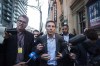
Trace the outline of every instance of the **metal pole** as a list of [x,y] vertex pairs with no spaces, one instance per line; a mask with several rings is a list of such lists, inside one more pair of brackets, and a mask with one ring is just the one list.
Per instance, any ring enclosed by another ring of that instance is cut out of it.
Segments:
[[42,21],[42,15],[41,6],[39,4],[39,0],[37,0],[38,2],[38,6],[34,6],[25,4],[23,1],[22,0],[23,4],[24,4],[27,6],[35,8],[40,12],[40,24],[39,29],[41,33],[42,31],[43,24]]
[[38,6],[41,6],[39,4],[39,0],[38,1]]
[[40,8],[40,32],[42,32],[42,26],[43,28],[42,19],[42,15],[41,6]]

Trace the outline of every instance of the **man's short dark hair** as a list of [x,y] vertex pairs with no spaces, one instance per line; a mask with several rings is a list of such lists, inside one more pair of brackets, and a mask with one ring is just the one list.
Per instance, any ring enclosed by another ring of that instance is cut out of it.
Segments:
[[38,30],[34,30],[33,33],[36,32],[40,32]]
[[97,40],[98,39],[98,35],[96,31],[97,30],[92,29],[88,29],[84,32],[84,36],[85,34],[87,38],[91,40]]
[[26,15],[21,15],[17,18],[19,19],[19,17],[22,17],[26,19],[28,23],[29,19]]
[[63,24],[62,27],[65,26],[69,27],[68,24]]
[[46,23],[45,27],[46,27],[48,23],[54,23],[54,24],[56,28],[56,24],[55,21],[51,20],[48,20]]

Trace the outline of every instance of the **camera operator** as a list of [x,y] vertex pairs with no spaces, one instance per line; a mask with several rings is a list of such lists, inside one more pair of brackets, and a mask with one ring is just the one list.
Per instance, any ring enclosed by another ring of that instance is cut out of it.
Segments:
[[[26,30],[25,29],[27,26],[29,22],[29,18],[25,15],[20,15],[18,18],[16,24],[17,22],[17,26],[15,31],[11,31],[7,30],[6,31],[4,38],[3,44],[1,45],[3,45],[2,48],[2,58],[0,58],[0,62],[2,62],[0,65],[1,66],[28,66],[26,65],[31,66],[38,66],[36,65],[34,64],[36,63],[32,60],[29,62],[27,63],[25,62],[31,58],[28,57],[30,53],[34,50],[36,49],[32,49],[35,47],[34,43],[33,39],[34,40],[33,34],[29,32]],[[11,33],[12,34],[9,33],[10,31]]]
[[[97,53],[97,50],[100,46],[100,38],[99,40],[97,32],[93,29],[87,29],[84,33],[85,37],[86,35],[86,40],[84,40],[80,42],[74,47],[74,51],[76,52],[76,59],[78,62],[78,66],[94,66],[97,64],[93,64],[93,58],[97,57],[99,54],[100,56],[100,54]],[[99,61],[100,61],[100,60],[99,59]],[[99,64],[99,66],[100,66],[100,65]]]
[[74,66],[77,66],[79,64],[77,58],[77,54],[79,50],[77,48],[78,44],[82,43],[85,39],[86,41],[86,36],[82,34],[78,34],[80,35],[77,35],[69,40],[69,43],[71,48],[69,56],[70,56],[70,59],[72,59],[74,63]]

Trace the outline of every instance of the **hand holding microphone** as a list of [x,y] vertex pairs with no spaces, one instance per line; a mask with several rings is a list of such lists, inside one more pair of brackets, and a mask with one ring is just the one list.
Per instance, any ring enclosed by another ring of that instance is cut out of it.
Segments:
[[[38,57],[38,53],[37,55],[38,52],[39,51],[35,52],[31,52],[29,55],[30,59],[26,62],[26,64],[29,63],[30,60],[36,60]],[[38,44],[36,47],[36,49],[40,51],[42,50],[44,46],[42,45],[44,44]]]

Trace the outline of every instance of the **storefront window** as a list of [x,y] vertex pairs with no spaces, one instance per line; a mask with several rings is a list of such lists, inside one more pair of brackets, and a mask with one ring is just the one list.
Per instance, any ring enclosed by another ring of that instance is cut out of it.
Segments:
[[80,32],[83,33],[85,28],[86,28],[86,19],[85,14],[85,10],[81,10],[78,14],[79,14],[79,22],[80,28]]
[[97,1],[89,3],[88,3],[87,7],[89,20],[90,26],[90,27],[95,28],[100,28],[100,0],[97,0]]

